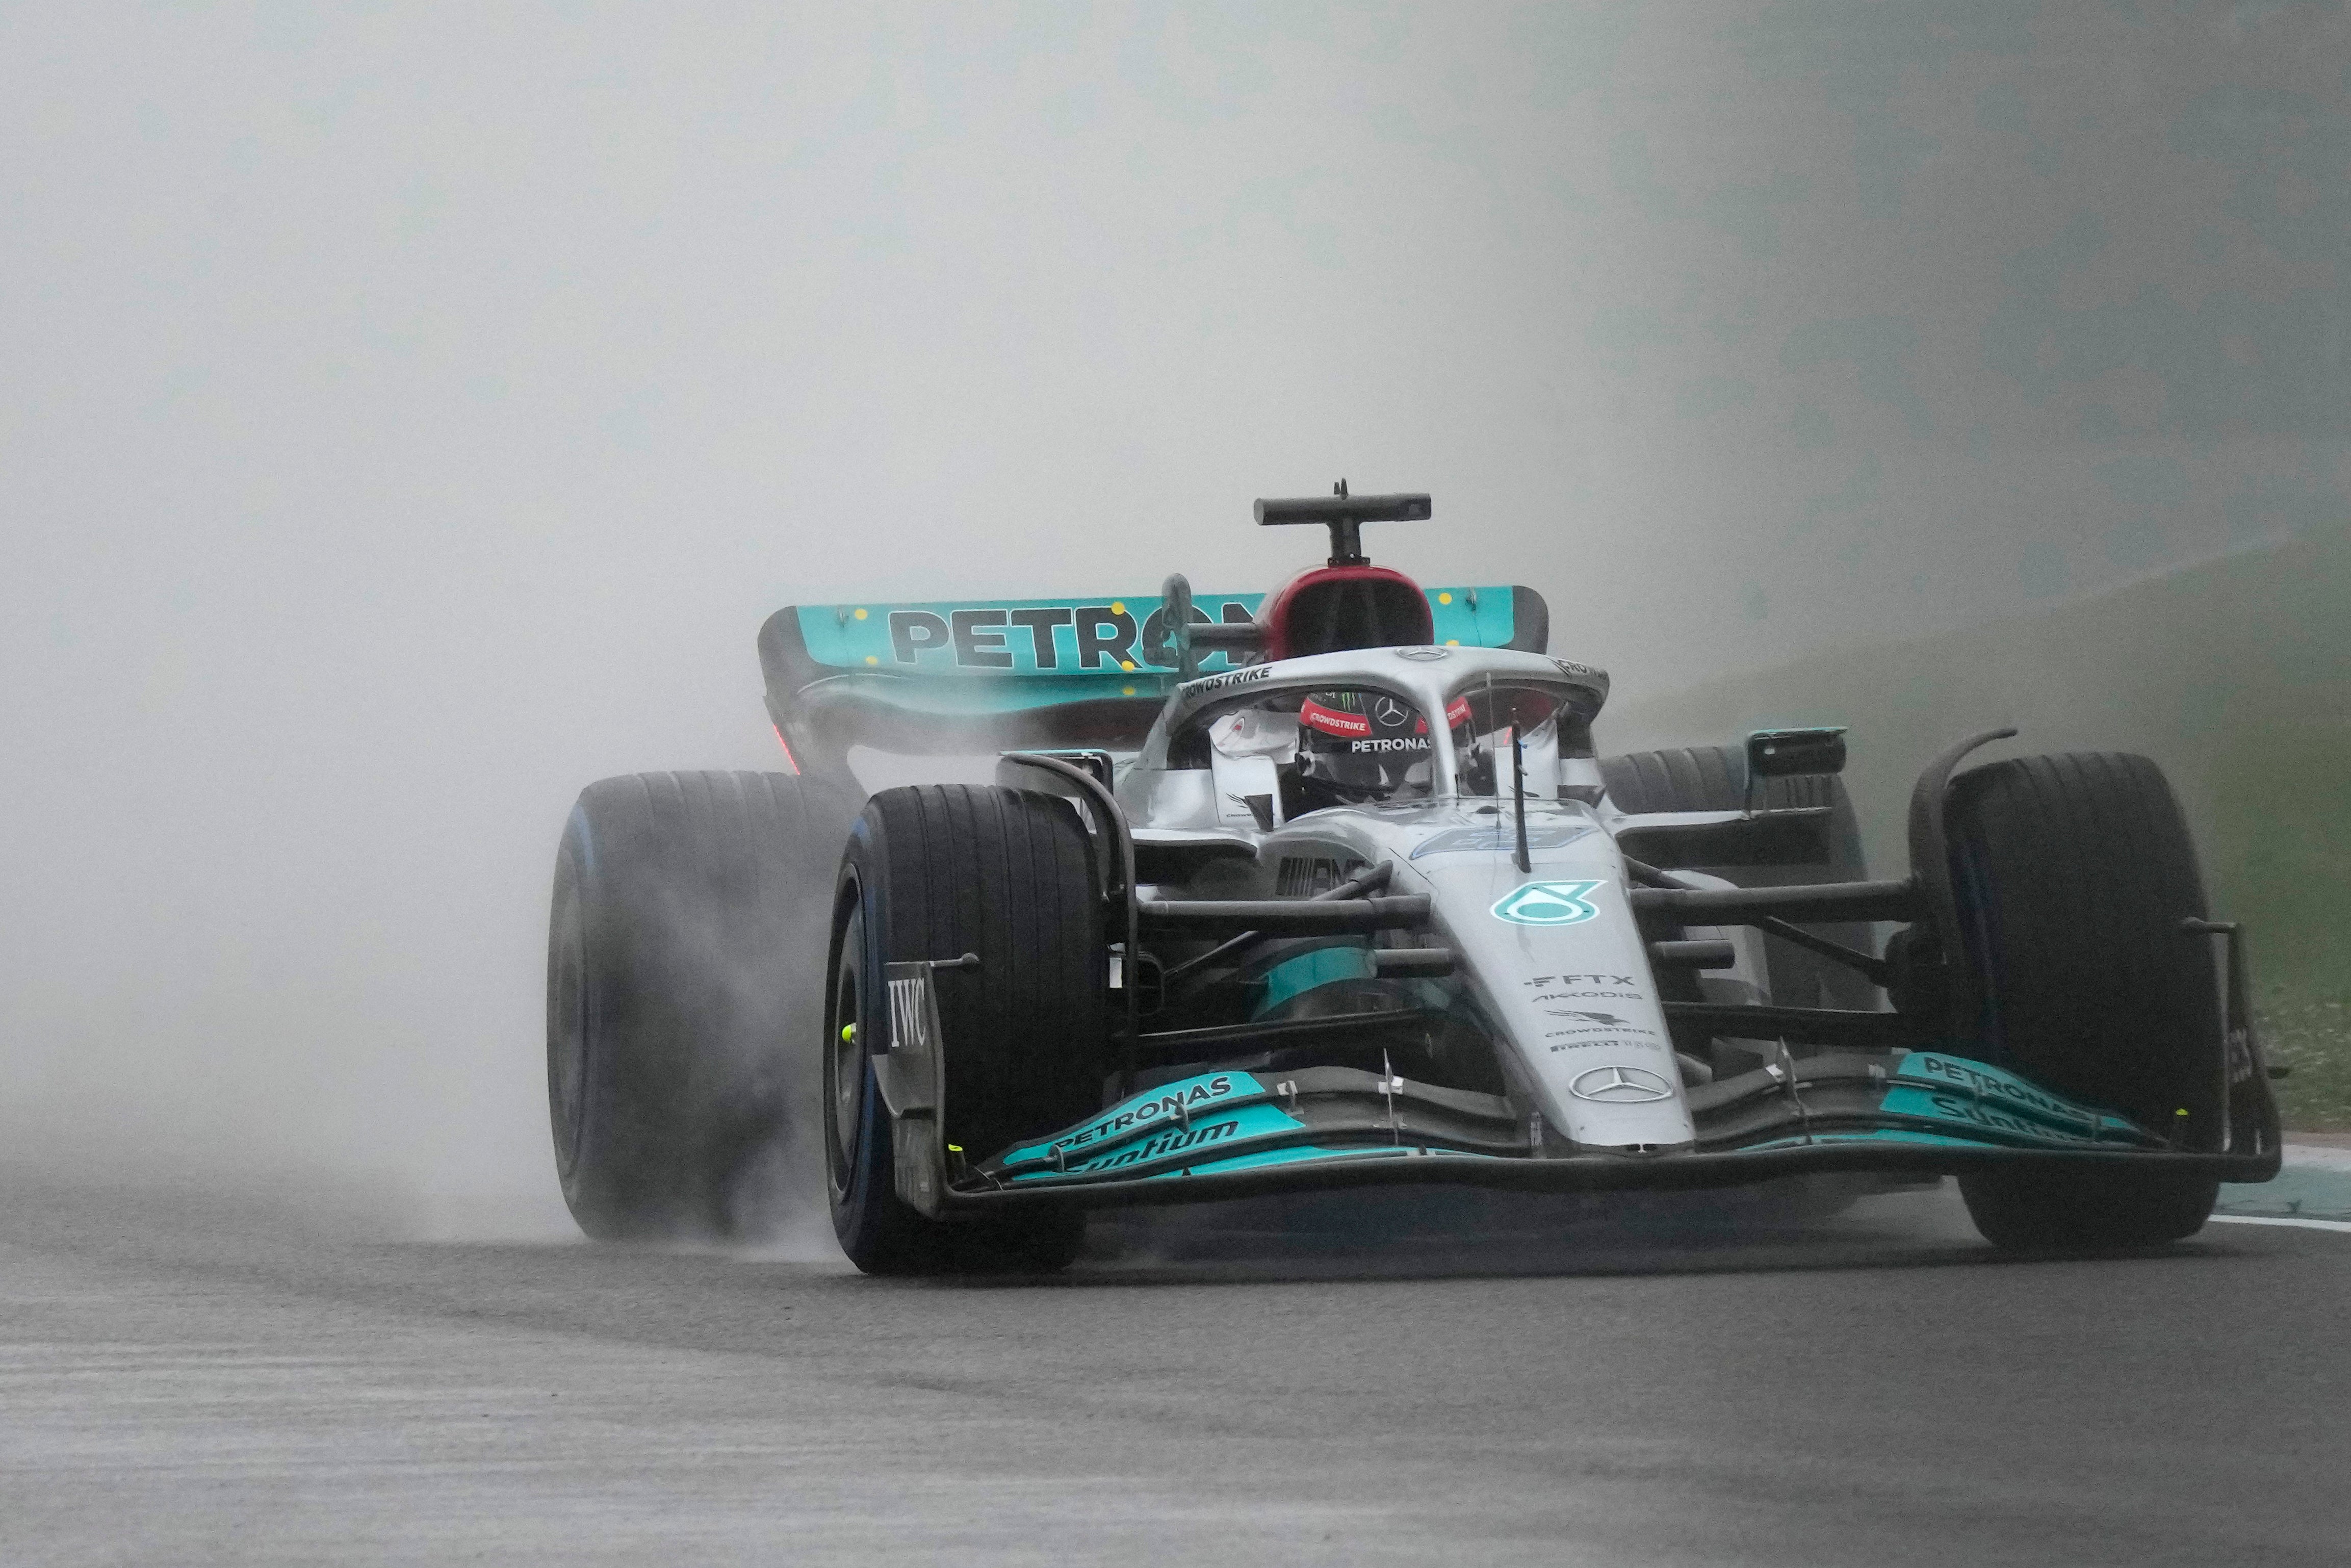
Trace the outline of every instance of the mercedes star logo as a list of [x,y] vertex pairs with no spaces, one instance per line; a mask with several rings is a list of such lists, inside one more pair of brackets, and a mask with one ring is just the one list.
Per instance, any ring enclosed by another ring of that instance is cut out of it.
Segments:
[[1593,1102],[1612,1103],[1652,1103],[1671,1098],[1672,1087],[1663,1076],[1639,1069],[1610,1065],[1593,1069],[1580,1074],[1571,1082],[1571,1092],[1577,1098]]
[[1391,728],[1399,728],[1406,723],[1408,716],[1407,710],[1393,697],[1382,696],[1374,704],[1374,717],[1380,725]]

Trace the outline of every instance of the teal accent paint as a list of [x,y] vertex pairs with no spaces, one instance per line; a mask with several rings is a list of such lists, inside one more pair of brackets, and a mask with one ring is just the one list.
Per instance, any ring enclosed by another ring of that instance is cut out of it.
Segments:
[[1188,1125],[1170,1116],[1121,1131],[1111,1143],[1092,1146],[1081,1159],[1074,1151],[1066,1154],[1064,1166],[1030,1169],[1011,1176],[1016,1181],[1048,1179],[1061,1176],[1126,1171],[1138,1176],[1190,1164],[1202,1152],[1298,1134],[1305,1124],[1270,1103],[1260,1101],[1228,1109],[1196,1112],[1190,1116]]
[[1260,978],[1263,990],[1252,1016],[1262,1016],[1304,992],[1338,981],[1374,978],[1376,973],[1369,943],[1347,943],[1315,949],[1276,965]]
[[[1938,1122],[1967,1128],[1991,1142],[2023,1141],[2059,1146],[2089,1146],[2097,1142],[2086,1127],[2068,1131],[2020,1113],[1990,1098],[1979,1099],[1946,1091],[1898,1089],[1889,1091],[1879,1106],[1881,1113]],[[2126,1135],[2105,1138],[2107,1145],[2121,1148],[2137,1147],[2141,1140]]]
[[[1376,1145],[1331,1146],[1310,1145],[1290,1145],[1204,1161],[1164,1160],[1152,1168],[1134,1170],[1137,1180],[1168,1180],[1295,1165],[1403,1159],[1493,1160],[1502,1156],[1451,1149]],[[1048,1171],[1014,1176],[1015,1181],[1050,1179],[1059,1173]]]
[[1938,1125],[1814,1133],[1810,1137],[1788,1134],[1742,1147],[1748,1151],[1804,1146],[1808,1144],[1869,1142],[1921,1144],[1938,1146],[2079,1148],[2104,1147],[2120,1152],[2160,1146],[2162,1142],[2123,1116],[2074,1103],[2001,1068],[1938,1051],[1911,1051],[1897,1063],[1877,1109],[1886,1116]]
[[[1090,696],[1109,678],[1170,673],[1144,660],[1141,645],[1160,641],[1154,622],[1161,604],[1155,593],[1071,600],[1011,600],[800,607],[798,613],[803,643],[814,661],[835,668],[987,680],[1044,678],[1084,683]],[[1198,594],[1195,602],[1209,619],[1253,617],[1262,594]],[[1210,669],[1225,668],[1225,655],[1219,653],[1202,662]]]
[[1101,677],[1041,677],[988,680],[956,674],[935,680],[925,675],[868,672],[862,675],[844,673],[815,683],[814,690],[843,684],[867,700],[881,703],[901,712],[950,718],[1021,712],[1075,703],[1129,696],[1157,701],[1172,693],[1176,684],[1174,675],[1155,673],[1128,675],[1116,685]]
[[1046,1142],[1008,1151],[999,1163],[1005,1167],[1052,1160],[1054,1148],[1061,1147],[1068,1168],[1080,1168],[1079,1162],[1166,1124],[1180,1125],[1187,1118],[1223,1114],[1230,1107],[1267,1097],[1267,1087],[1246,1071],[1205,1073],[1162,1085],[1118,1103],[1082,1124],[1066,1130]]
[[[1156,593],[1075,599],[802,606],[797,612],[802,643],[814,662],[843,672],[952,677],[991,684],[1046,680],[1073,684],[1070,694],[1045,701],[1098,697],[1110,681],[1159,680],[1174,672],[1145,658],[1144,648],[1164,649]],[[1503,647],[1515,634],[1514,591],[1510,587],[1426,589],[1436,643],[1480,647]],[[1254,617],[1265,595],[1198,593],[1195,604],[1212,622]],[[990,706],[1040,706],[1038,700],[1006,693]],[[1228,668],[1225,653],[1204,654],[1203,670]]]
[[1498,901],[1490,909],[1495,917],[1509,923],[1541,926],[1562,926],[1581,924],[1595,918],[1599,911],[1586,896],[1606,883],[1599,881],[1547,881],[1527,883]]
[[1506,646],[1515,634],[1514,591],[1510,587],[1431,588],[1424,591],[1431,605],[1434,641],[1438,644],[1493,648]]
[[1963,1125],[1994,1138],[2019,1138],[2061,1145],[2105,1143],[2127,1145],[2158,1142],[2129,1119],[2083,1105],[2042,1088],[2010,1071],[1978,1061],[1934,1051],[1912,1051],[1901,1061],[1880,1106],[1882,1112]]
[[1333,1159],[1397,1157],[1411,1152],[1394,1146],[1339,1148],[1308,1145],[1272,1149],[1189,1166],[1177,1175],[1206,1175]]
[[1489,1161],[1501,1156],[1456,1150],[1372,1145],[1368,1146],[1335,1147],[1311,1145],[1297,1145],[1192,1165],[1181,1174],[1198,1176],[1307,1162],[1393,1158],[1445,1158]]

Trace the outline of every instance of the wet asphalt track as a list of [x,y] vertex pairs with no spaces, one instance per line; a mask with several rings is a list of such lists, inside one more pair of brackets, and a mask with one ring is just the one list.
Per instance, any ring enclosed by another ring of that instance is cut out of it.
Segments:
[[1054,1281],[956,1285],[868,1281],[837,1265],[546,1243],[384,1242],[380,1220],[337,1200],[106,1186],[0,1165],[0,1561],[9,1564],[379,1562],[742,1563],[2342,1563],[2351,1560],[2351,1235],[2223,1224],[2167,1256],[2001,1262],[1975,1242],[1949,1195],[1882,1197],[1841,1220],[1767,1235],[1656,1239],[1636,1226],[1583,1220],[1551,1246],[1526,1233],[1465,1249],[1405,1238],[1368,1252],[1167,1231]]

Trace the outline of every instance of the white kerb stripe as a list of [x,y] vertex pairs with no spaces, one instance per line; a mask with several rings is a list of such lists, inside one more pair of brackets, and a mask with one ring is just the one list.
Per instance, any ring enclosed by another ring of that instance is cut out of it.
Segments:
[[2209,1218],[2211,1222],[2232,1223],[2289,1227],[2351,1233],[2351,1222],[2309,1218],[2215,1214]]

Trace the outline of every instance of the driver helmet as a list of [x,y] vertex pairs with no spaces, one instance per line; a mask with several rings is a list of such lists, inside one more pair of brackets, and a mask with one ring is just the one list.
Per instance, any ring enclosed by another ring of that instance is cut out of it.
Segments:
[[[1339,690],[1310,694],[1301,706],[1298,758],[1301,775],[1327,786],[1343,798],[1356,800],[1384,800],[1410,787],[1416,793],[1426,791],[1432,747],[1427,724],[1410,701],[1379,691]],[[1468,702],[1457,700],[1447,718],[1458,725],[1468,719]]]

